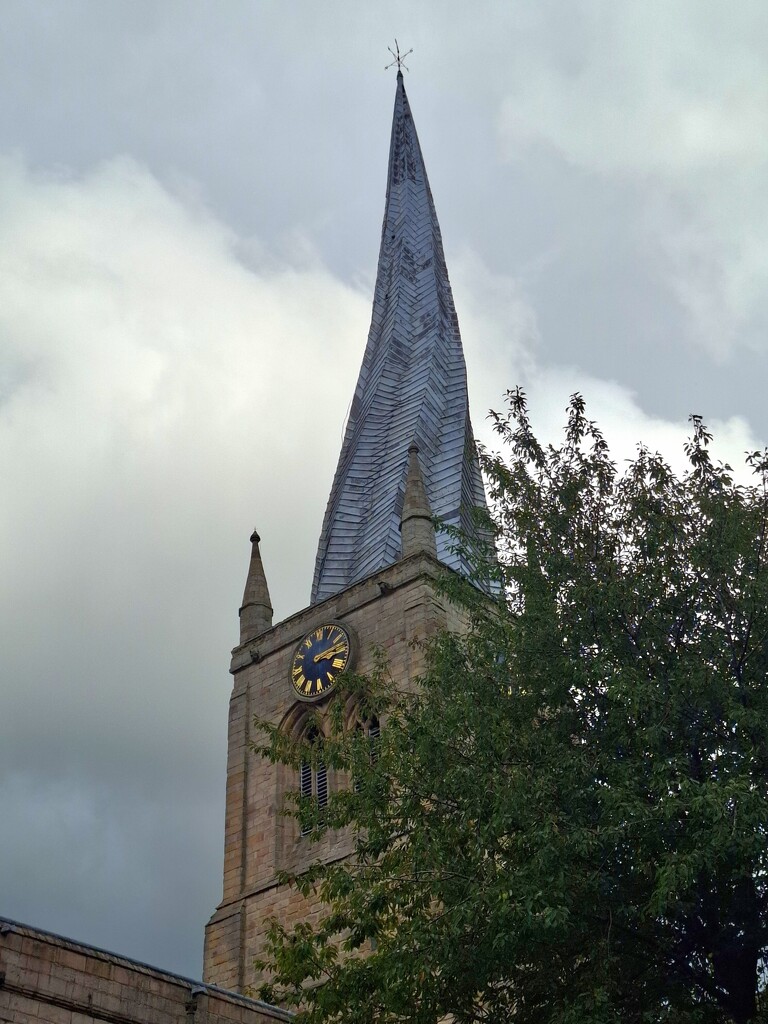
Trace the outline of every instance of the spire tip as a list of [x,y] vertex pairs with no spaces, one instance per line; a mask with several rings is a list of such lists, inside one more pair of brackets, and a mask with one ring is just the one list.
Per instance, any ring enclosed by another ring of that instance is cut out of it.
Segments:
[[395,37],[395,49],[388,47],[390,53],[394,59],[391,63],[385,66],[385,71],[397,65],[397,80],[403,80],[402,69],[409,70],[407,66],[404,62],[405,58],[409,56],[413,52],[413,48],[404,53],[400,53],[399,45]]

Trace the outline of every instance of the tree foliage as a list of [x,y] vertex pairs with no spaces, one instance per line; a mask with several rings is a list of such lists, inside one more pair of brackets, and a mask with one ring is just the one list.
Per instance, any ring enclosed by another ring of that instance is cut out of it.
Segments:
[[[441,635],[429,641],[427,668],[416,693],[403,693],[382,668],[368,680],[349,680],[367,713],[385,722],[374,756],[364,736],[344,730],[339,703],[328,710],[334,725],[321,753],[326,763],[355,785],[341,786],[323,812],[298,799],[292,809],[316,838],[327,829],[351,829],[357,851],[349,860],[315,868],[293,884],[320,892],[326,911],[319,923],[288,932],[273,924],[268,963],[273,981],[262,994],[298,1007],[307,1022],[435,1022],[441,1020],[568,1024],[611,1022],[742,1022],[767,1019],[760,992],[766,981],[768,871],[768,456],[758,452],[746,456],[754,476],[748,487],[709,457],[710,435],[694,416],[686,472],[676,476],[660,456],[644,449],[620,472],[578,394],[570,402],[563,444],[544,448],[531,431],[524,394],[515,391],[508,416],[495,418],[504,456],[484,455],[498,556],[475,552],[478,576],[495,573],[500,598],[487,601],[469,583],[451,575],[445,581],[451,599],[465,605],[472,624],[465,635]],[[269,733],[261,753],[288,763],[315,756],[262,723]]]

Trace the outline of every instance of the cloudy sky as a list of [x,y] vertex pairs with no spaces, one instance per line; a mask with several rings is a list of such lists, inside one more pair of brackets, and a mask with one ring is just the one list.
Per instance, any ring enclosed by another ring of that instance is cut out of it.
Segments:
[[727,461],[768,442],[765,390],[768,305],[768,4],[701,0],[506,0],[502,3],[239,0],[4,0],[0,8],[0,599],[0,914],[199,977],[203,926],[220,897],[229,651],[238,638],[237,616],[253,527],[258,527],[277,620],[307,604],[316,544],[367,331],[383,204],[395,73],[383,71],[394,36],[413,51],[406,83],[430,174],[463,333],[476,431],[507,386],[526,385],[542,432],[556,432],[569,393],[580,390],[621,458],[641,439],[677,459],[689,412],[704,414]]

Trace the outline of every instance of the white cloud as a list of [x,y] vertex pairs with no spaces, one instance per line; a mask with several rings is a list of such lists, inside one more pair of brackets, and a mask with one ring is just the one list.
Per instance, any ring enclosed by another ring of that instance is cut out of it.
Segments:
[[[546,339],[541,339],[536,314],[521,282],[489,269],[476,253],[466,250],[455,262],[454,286],[465,345],[474,426],[479,439],[491,450],[497,450],[497,438],[484,414],[490,409],[501,412],[505,409],[504,391],[521,384],[527,392],[533,425],[542,440],[557,445],[563,437],[568,399],[577,391],[586,398],[588,418],[596,421],[606,438],[618,465],[635,456],[638,444],[660,451],[678,473],[688,468],[683,447],[692,430],[687,420],[672,422],[646,412],[635,393],[617,382],[598,378],[572,367],[554,365],[546,360]],[[744,462],[744,452],[756,450],[765,444],[742,416],[706,421],[714,436],[713,459],[730,464],[743,480],[748,481],[751,474]]]
[[768,102],[765,41],[768,36],[768,19],[761,4],[742,3],[738,9],[687,0],[673,5],[657,1],[617,4],[587,3],[576,6],[569,38],[546,31],[514,62],[515,92],[502,104],[501,137],[511,156],[522,145],[537,141],[550,145],[575,164],[606,173],[684,175],[718,166],[760,166],[768,156],[768,140],[763,129]]
[[565,40],[545,34],[514,61],[514,86],[501,106],[499,129],[502,150],[508,159],[518,160],[530,146],[539,146],[600,179],[630,183],[641,199],[635,214],[668,287],[687,314],[689,339],[721,360],[748,335],[750,345],[765,347],[764,333],[746,331],[754,317],[766,320],[765,294],[768,283],[768,198],[764,192],[768,160],[768,136],[764,129],[768,113],[768,20],[764,4],[703,4],[698,1],[674,3],[583,4],[574,16],[571,37]]
[[[275,516],[259,527],[271,545],[289,517],[300,535],[317,528],[317,495],[327,488],[367,314],[367,300],[338,282],[317,264],[298,270],[273,266],[261,273],[246,269],[234,255],[236,238],[203,210],[176,201],[139,164],[116,159],[79,180],[32,175],[16,160],[0,164],[0,252],[5,271],[0,279],[0,336],[7,372],[0,416],[4,476],[17,482],[5,521],[5,536],[34,522],[37,556],[64,537],[80,539],[78,558],[93,564],[109,534],[109,573],[120,567],[122,549],[138,526],[131,514],[142,509],[150,516],[157,545],[181,555],[220,513],[223,498],[243,497],[236,514]],[[273,489],[284,475],[293,476],[297,486],[275,503]],[[313,457],[306,457],[306,438],[312,438]]]
[[465,248],[452,260],[451,277],[467,365],[469,395],[474,429],[480,437],[486,432],[485,421],[488,411],[499,407],[505,389],[530,376],[535,367],[541,339],[536,314],[520,282],[511,276],[494,271],[472,250]]
[[[129,846],[135,858],[130,877],[142,878],[133,898],[149,910],[132,948],[151,951],[154,929],[152,888],[158,876],[175,880],[177,862],[209,855],[210,835],[219,848],[222,827],[228,651],[238,638],[237,611],[247,568],[250,530],[259,525],[278,619],[306,604],[316,543],[368,315],[368,301],[306,257],[300,270],[271,261],[264,270],[247,269],[235,256],[239,240],[201,208],[176,198],[133,160],[115,159],[82,176],[38,174],[13,159],[0,163],[0,474],[6,484],[0,522],[4,684],[0,747],[3,818],[28,838],[26,859],[15,844],[0,853],[0,875],[15,878],[14,904],[26,905],[28,917],[52,928],[43,897],[57,882],[77,906],[77,885],[94,861],[100,863],[100,898],[126,881],[115,850]],[[188,941],[200,946],[203,922],[214,906],[219,880],[206,860],[207,883],[193,895],[198,927]],[[34,843],[40,830],[66,844],[82,818],[88,858],[78,867],[80,843],[60,857],[55,843]],[[180,807],[196,809],[169,838],[158,830],[176,819]],[[114,943],[113,935],[83,934],[87,941]],[[176,949],[175,964],[188,963],[188,951]]]
[[[636,455],[640,442],[651,450],[660,452],[676,472],[681,473],[689,468],[684,452],[684,445],[691,434],[691,426],[687,421],[671,422],[649,414],[640,406],[635,395],[627,389],[614,382],[596,379],[567,368],[546,368],[536,373],[529,384],[529,399],[534,425],[548,442],[557,444],[562,439],[566,416],[565,409],[569,396],[578,391],[586,398],[588,417],[596,422],[608,441],[612,456],[619,466]],[[755,437],[748,423],[742,417],[732,417],[726,420],[707,421],[707,425],[713,434],[712,458],[730,464],[743,480],[749,481],[750,473],[744,462],[744,453],[761,447],[762,442]]]

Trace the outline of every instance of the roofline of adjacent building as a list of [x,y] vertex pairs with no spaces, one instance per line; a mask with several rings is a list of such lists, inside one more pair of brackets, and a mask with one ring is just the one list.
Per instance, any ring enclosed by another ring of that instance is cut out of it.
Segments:
[[293,1020],[294,1014],[271,1004],[176,973],[117,953],[4,917],[0,916],[0,939],[11,932],[33,940],[42,941],[138,971],[158,976],[198,994],[209,993],[261,1012],[278,1020],[285,1021]]

